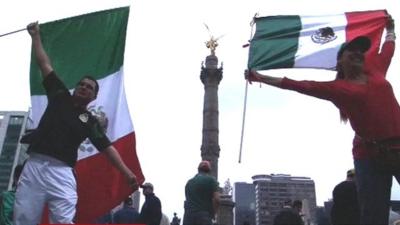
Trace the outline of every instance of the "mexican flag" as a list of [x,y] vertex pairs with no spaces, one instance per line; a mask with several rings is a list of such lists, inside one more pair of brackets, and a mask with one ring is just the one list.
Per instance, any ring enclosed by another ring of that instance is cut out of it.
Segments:
[[387,15],[385,10],[376,10],[374,11],[350,12],[342,14],[317,16],[308,16],[290,15],[272,16],[255,18],[256,31],[250,43],[248,68],[256,70],[262,70],[282,68],[316,68],[334,70],[336,65],[336,59],[337,53],[343,43],[349,41],[358,36],[368,36],[372,42],[371,49],[366,53],[366,57],[373,55],[379,50],[379,46],[383,30],[386,24],[386,19]]
[[[88,110],[98,117],[100,123],[106,130],[107,135],[127,165],[137,176],[139,183],[143,183],[144,179],[136,153],[135,146],[135,133],[128,109],[123,82],[124,78],[123,67],[126,31],[128,22],[129,7],[123,7],[64,19],[40,25],[40,29],[43,45],[51,60],[54,69],[59,77],[71,91],[84,75],[90,75],[96,78],[100,87],[97,99],[88,105]],[[131,190],[122,174],[109,163],[105,156],[99,153],[95,147],[88,140],[80,145],[76,167],[78,190],[77,223],[89,223],[108,212],[126,198],[134,190]],[[31,115],[34,127],[36,127],[47,105],[47,99],[42,83],[42,76],[32,53],[30,76],[31,100],[32,106]]]

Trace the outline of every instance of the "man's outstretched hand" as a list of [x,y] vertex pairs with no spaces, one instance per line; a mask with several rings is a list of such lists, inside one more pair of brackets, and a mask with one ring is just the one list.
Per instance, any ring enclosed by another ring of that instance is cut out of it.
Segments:
[[256,72],[252,70],[248,70],[246,69],[244,73],[245,79],[249,81],[249,82],[251,85],[253,81],[256,82],[261,82],[260,78],[257,77],[257,72]]
[[31,36],[35,35],[39,33],[39,26],[38,22],[34,22],[29,24],[28,23],[27,28],[28,32]]
[[129,186],[133,189],[131,190],[137,190],[139,188],[139,184],[138,184],[136,176],[134,174],[130,174],[128,178],[128,182]]

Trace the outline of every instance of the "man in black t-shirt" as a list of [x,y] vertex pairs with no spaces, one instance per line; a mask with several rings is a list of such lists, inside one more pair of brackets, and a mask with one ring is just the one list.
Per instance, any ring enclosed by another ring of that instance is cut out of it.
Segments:
[[357,191],[355,179],[355,173],[354,169],[352,169],[347,171],[347,176],[346,180],[336,185],[333,191],[333,205],[331,211],[331,221],[332,225],[345,225],[349,224],[356,225],[360,224],[360,211],[358,203]]
[[138,186],[135,174],[125,165],[118,153],[102,130],[99,123],[86,108],[88,104],[96,98],[99,88],[97,81],[89,76],[82,78],[78,83],[72,95],[53,70],[50,60],[42,45],[38,23],[28,24],[27,30],[31,36],[34,54],[41,71],[48,100],[48,105],[40,121],[37,129],[32,136],[28,150],[30,157],[27,161],[19,181],[14,208],[14,225],[35,225],[40,223],[44,205],[47,204],[49,209],[49,218],[51,223],[66,224],[72,224],[75,215],[77,202],[76,181],[72,170],[76,162],[78,147],[88,137],[96,148],[105,155],[110,161],[126,178],[129,185],[136,190]]

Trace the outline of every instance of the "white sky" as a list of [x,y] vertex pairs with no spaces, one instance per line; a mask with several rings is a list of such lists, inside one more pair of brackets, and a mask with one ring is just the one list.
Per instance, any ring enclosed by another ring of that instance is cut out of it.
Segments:
[[[137,151],[146,180],[154,184],[156,194],[161,199],[164,213],[171,218],[175,210],[179,217],[183,216],[184,187],[187,180],[195,174],[200,155],[202,132],[202,117],[204,88],[200,80],[201,63],[210,52],[203,43],[210,37],[203,23],[207,24],[215,36],[226,34],[219,42],[216,54],[224,66],[223,79],[219,86],[219,122],[220,136],[219,181],[221,185],[229,178],[231,182],[251,182],[251,176],[258,174],[285,173],[297,176],[309,176],[316,182],[317,205],[321,205],[330,198],[333,187],[345,178],[345,172],[352,167],[351,142],[353,134],[349,125],[340,124],[337,109],[330,103],[294,93],[256,84],[249,87],[246,124],[243,148],[242,163],[238,164],[245,82],[242,74],[247,65],[248,49],[241,48],[250,37],[250,22],[256,11],[263,15],[292,14],[326,14],[377,9],[387,9],[396,21],[400,21],[398,1],[359,0],[313,1],[279,0],[245,0],[232,1],[224,0],[205,0],[199,1],[171,0],[106,1],[93,0],[37,1],[8,1],[0,6],[0,34],[23,28],[31,21],[42,23],[95,11],[130,5],[131,9],[125,56],[125,83],[128,101],[137,137]],[[0,38],[0,59],[2,72],[0,76],[0,110],[27,110],[30,105],[29,86],[30,38],[25,31]],[[285,70],[272,73],[278,76],[288,76],[295,79],[311,79],[326,80],[333,79],[333,74],[325,71],[297,70]],[[387,77],[395,88],[396,94],[400,94],[400,77],[399,50],[395,54]],[[397,184],[392,198],[400,199],[400,192]]]

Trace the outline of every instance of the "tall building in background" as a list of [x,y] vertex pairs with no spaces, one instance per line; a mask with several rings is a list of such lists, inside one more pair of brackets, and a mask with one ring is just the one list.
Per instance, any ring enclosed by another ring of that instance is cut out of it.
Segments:
[[296,200],[301,200],[303,203],[303,209],[305,224],[315,223],[316,219],[315,217],[316,213],[316,204],[315,185],[313,180],[307,177],[298,177],[285,174],[273,174],[269,175],[256,175],[252,177],[255,188],[255,193],[256,225],[272,225],[274,217],[278,214],[282,207],[283,202],[289,199],[293,201]]
[[23,162],[26,158],[26,146],[19,143],[20,137],[25,131],[25,125],[27,121],[28,116],[28,112],[14,111],[0,111],[0,192],[10,189],[12,184],[13,168],[18,164]]
[[242,225],[246,224],[253,225],[255,224],[255,214],[256,210],[255,207],[256,203],[255,192],[255,186],[253,183],[238,182],[234,183],[233,193],[235,205],[234,212],[234,225]]

